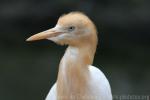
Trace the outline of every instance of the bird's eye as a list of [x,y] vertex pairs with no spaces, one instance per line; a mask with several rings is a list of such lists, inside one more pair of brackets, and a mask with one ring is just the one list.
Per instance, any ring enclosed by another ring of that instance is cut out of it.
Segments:
[[68,29],[68,31],[73,31],[75,28],[75,26],[70,26]]

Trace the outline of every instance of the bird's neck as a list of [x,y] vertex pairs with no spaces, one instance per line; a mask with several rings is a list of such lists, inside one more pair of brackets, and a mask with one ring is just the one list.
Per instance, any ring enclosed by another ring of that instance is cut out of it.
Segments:
[[[96,46],[92,45],[88,45],[84,46],[76,47],[70,46],[68,47],[61,61],[59,68],[59,70],[57,82],[57,90],[59,97],[65,96],[67,98],[64,100],[69,100],[69,97],[72,95],[79,95],[75,93],[79,93],[81,94],[85,92],[86,86],[88,79],[88,65],[91,65],[93,63],[94,53],[95,55]],[[61,100],[60,97],[59,100]]]

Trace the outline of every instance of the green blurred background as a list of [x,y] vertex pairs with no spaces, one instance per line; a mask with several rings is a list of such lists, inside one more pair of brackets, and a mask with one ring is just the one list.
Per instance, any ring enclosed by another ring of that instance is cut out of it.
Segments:
[[52,27],[55,25],[59,16],[65,13],[72,11],[82,11],[88,15],[95,23],[98,29],[99,35],[99,42],[96,54],[94,64],[92,65],[99,67],[105,74],[109,80],[112,88],[113,95],[150,95],[150,28],[150,0],[53,0],[0,0],[0,100],[44,100],[44,99],[52,85],[55,83],[57,76],[59,62],[64,53],[65,47],[58,46],[50,41],[46,40],[39,41],[28,43],[24,40],[33,34],[43,31]]

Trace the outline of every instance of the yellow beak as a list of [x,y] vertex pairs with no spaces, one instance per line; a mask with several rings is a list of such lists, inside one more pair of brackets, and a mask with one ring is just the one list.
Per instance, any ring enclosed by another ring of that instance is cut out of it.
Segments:
[[59,32],[55,30],[54,29],[54,28],[47,30],[36,34],[28,38],[26,41],[32,41],[44,39],[55,37],[63,33],[64,32]]

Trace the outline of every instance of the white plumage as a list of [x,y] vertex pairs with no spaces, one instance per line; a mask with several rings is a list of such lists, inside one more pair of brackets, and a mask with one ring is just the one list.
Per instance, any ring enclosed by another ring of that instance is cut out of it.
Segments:
[[[88,69],[90,73],[89,84],[91,85],[89,85],[91,97],[89,94],[88,97],[89,95],[89,99],[80,99],[83,100],[112,100],[112,96],[110,87],[109,83],[107,79],[103,73],[102,71],[97,68],[93,66],[89,65],[88,68]],[[46,100],[58,100],[56,99],[57,97],[57,92],[55,91],[57,91],[56,87],[57,89],[56,84],[58,83],[55,83],[52,87],[48,94],[46,98]]]

